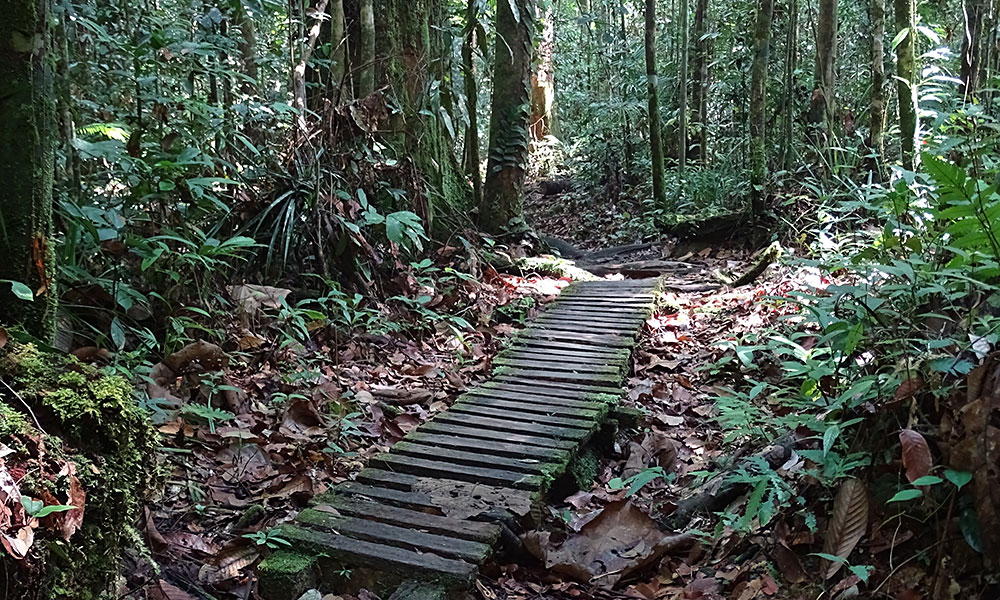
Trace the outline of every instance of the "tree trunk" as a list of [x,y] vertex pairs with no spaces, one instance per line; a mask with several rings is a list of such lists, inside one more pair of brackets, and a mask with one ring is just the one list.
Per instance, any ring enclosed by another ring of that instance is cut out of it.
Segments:
[[331,98],[335,106],[351,98],[351,86],[347,84],[348,73],[347,58],[347,39],[345,35],[345,23],[344,4],[343,0],[332,0],[330,4],[331,33],[330,40],[332,46],[330,70],[331,76]]
[[797,106],[795,94],[795,72],[798,60],[797,43],[797,37],[798,15],[799,9],[797,0],[788,0],[788,24],[786,34],[784,85],[785,107],[783,120],[782,153],[782,167],[786,169],[790,166],[794,151],[794,125]]
[[292,75],[293,106],[299,111],[298,122],[300,128],[304,129],[306,125],[305,115],[308,108],[307,79],[307,71],[312,54],[315,49],[323,27],[324,17],[329,0],[320,0],[314,11],[306,11],[301,17],[305,20],[312,18],[302,38],[298,40],[299,50],[297,60],[293,68]]
[[687,121],[688,99],[689,30],[688,21],[688,0],[680,0],[679,4],[680,16],[679,49],[679,82],[678,123],[678,174],[683,175],[686,166],[688,146],[688,132]]
[[656,15],[655,0],[645,0],[645,58],[647,78],[648,108],[648,116],[650,135],[652,170],[653,200],[656,206],[662,208],[665,204],[664,171],[664,164],[659,111],[657,71],[656,65],[655,48]]
[[256,31],[254,21],[247,12],[243,1],[233,2],[234,10],[234,19],[240,31],[240,36],[236,41],[239,52],[242,69],[246,78],[240,86],[244,93],[250,95],[257,95],[259,91],[259,70],[257,60],[257,52]]
[[708,0],[696,0],[694,28],[695,42],[694,72],[695,82],[692,99],[693,109],[697,117],[697,122],[695,134],[697,141],[700,161],[703,165],[708,163],[708,140],[707,129],[708,123],[707,112],[707,99],[709,83],[710,41],[707,37],[706,23],[708,7]]
[[832,145],[835,134],[836,106],[836,68],[838,16],[837,11],[838,0],[819,0],[819,10],[816,34],[816,56],[813,107],[813,119],[815,124],[822,127],[824,132],[823,146]]
[[767,74],[771,29],[773,17],[773,0],[759,0],[753,39],[753,61],[751,67],[749,122],[750,139],[751,201],[752,216],[756,219],[763,213],[767,172],[766,127]]
[[983,70],[981,61],[984,24],[986,9],[984,0],[963,0],[964,32],[962,48],[961,78],[962,82],[961,91],[964,98],[967,102],[972,102],[977,94]]
[[884,135],[886,104],[884,85],[885,85],[884,57],[885,13],[885,0],[870,0],[870,22],[872,31],[871,50],[871,88],[869,114],[869,135],[867,143],[871,155],[870,161],[870,171],[876,181],[881,181],[884,156]]
[[423,194],[412,199],[415,211],[424,219],[426,228],[432,227],[436,200],[455,207],[465,207],[469,199],[469,183],[463,177],[443,115],[430,105],[432,73],[442,70],[439,65],[443,57],[434,50],[442,47],[434,38],[442,33],[435,26],[443,0],[382,0],[375,15],[375,30],[378,35],[376,65],[382,70],[376,73],[376,82],[385,83],[403,110],[391,118],[389,137],[393,148],[400,153],[400,162],[408,161],[412,163],[422,180],[419,191]]
[[496,19],[496,41],[488,161],[483,203],[479,213],[480,225],[488,232],[499,233],[509,228],[517,228],[515,221],[522,216],[522,193],[528,157],[532,62],[532,36],[535,14],[534,0],[517,0],[513,2],[499,2]]
[[916,64],[915,55],[915,40],[916,36],[914,0],[894,0],[894,10],[895,24],[897,32],[908,31],[896,48],[897,65],[896,65],[901,157],[903,167],[910,170],[914,169],[918,133],[916,112],[917,98]]
[[468,0],[465,29],[462,49],[464,89],[466,98],[466,106],[469,122],[465,138],[465,156],[464,163],[466,172],[472,181],[473,187],[473,200],[475,206],[480,206],[483,198],[481,169],[480,162],[480,145],[478,111],[478,102],[479,96],[474,57],[479,27],[478,0]]
[[358,92],[359,98],[364,98],[375,91],[375,62],[376,58],[375,39],[376,34],[374,17],[373,0],[361,0],[360,7],[360,58]]
[[52,77],[47,51],[50,44],[48,20],[51,16],[50,0],[7,0],[2,5],[6,24],[0,39],[0,146],[0,180],[5,181],[0,197],[0,279],[20,282],[30,287],[37,297],[31,302],[18,299],[12,294],[10,283],[0,283],[0,305],[3,309],[0,319],[12,324],[20,324],[38,338],[48,341],[54,333],[57,302],[54,253],[52,245],[52,203],[55,127],[55,102]]
[[554,58],[555,14],[551,4],[543,16],[542,36],[539,45],[537,66],[532,78],[532,86],[531,99],[532,104],[531,133],[532,139],[536,141],[544,139],[547,135],[557,135],[557,127],[555,107],[554,66]]

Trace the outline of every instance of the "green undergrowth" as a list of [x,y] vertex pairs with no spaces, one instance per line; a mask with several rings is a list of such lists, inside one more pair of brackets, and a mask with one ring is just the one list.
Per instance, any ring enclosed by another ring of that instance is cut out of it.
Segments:
[[153,488],[157,436],[132,396],[132,385],[121,377],[107,375],[68,356],[44,352],[33,346],[10,342],[0,353],[0,376],[33,411],[45,433],[38,432],[18,400],[5,395],[0,402],[0,441],[15,451],[4,459],[8,469],[24,468],[28,474],[19,482],[22,494],[36,498],[46,493],[61,499],[67,498],[68,477],[50,473],[50,465],[72,464],[85,494],[83,526],[68,540],[39,529],[28,557],[22,562],[3,557],[11,596],[31,600],[95,600],[114,597],[122,552],[140,538],[134,528],[143,497]]

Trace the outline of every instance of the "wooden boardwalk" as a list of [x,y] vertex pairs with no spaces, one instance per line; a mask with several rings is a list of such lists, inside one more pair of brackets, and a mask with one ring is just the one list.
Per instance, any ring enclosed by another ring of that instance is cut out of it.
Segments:
[[[652,309],[656,280],[574,282],[494,360],[494,378],[462,395],[452,407],[408,435],[388,452],[374,458],[354,481],[343,483],[318,498],[291,523],[280,528],[280,536],[293,544],[290,549],[277,552],[260,566],[261,594],[269,600],[294,599],[306,587],[342,586],[350,569],[350,587],[373,586],[384,589],[406,581],[429,581],[438,590],[460,590],[471,585],[478,568],[499,546],[505,527],[523,524],[537,510],[550,484],[564,472],[574,455],[602,425],[619,398],[637,335]],[[400,597],[419,598],[413,591]]]

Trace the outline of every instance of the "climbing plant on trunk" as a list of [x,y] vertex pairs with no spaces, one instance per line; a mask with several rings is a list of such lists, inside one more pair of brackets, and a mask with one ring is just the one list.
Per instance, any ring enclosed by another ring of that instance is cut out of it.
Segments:
[[483,202],[479,213],[480,224],[487,232],[498,233],[509,227],[516,227],[516,221],[522,217],[522,195],[529,151],[529,121],[531,113],[532,35],[535,25],[535,11],[534,0],[499,1],[497,9],[495,57],[487,171]]
[[[0,179],[4,182],[0,196],[0,272],[0,319],[8,323],[20,324],[40,339],[49,339],[54,332],[57,297],[54,281],[55,269],[52,234],[53,144],[56,139],[53,84],[47,50],[50,43],[49,20],[52,14],[50,0],[18,0],[4,3],[4,22],[0,36]],[[31,302],[16,298],[12,292],[11,281],[28,286],[35,296]]]
[[869,136],[867,142],[870,155],[868,162],[872,174],[876,181],[881,181],[882,165],[884,154],[884,135],[886,103],[884,87],[885,83],[884,56],[885,10],[885,0],[870,0],[869,9],[872,34],[871,45],[871,84],[869,114]]

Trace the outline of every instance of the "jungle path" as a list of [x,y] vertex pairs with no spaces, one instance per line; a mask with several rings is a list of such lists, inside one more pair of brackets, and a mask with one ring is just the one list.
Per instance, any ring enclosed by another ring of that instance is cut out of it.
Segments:
[[295,599],[306,588],[342,587],[349,577],[349,586],[385,590],[404,583],[427,582],[425,593],[411,587],[392,598],[437,598],[447,590],[460,592],[472,586],[479,566],[493,554],[518,525],[531,523],[552,483],[565,472],[573,457],[605,423],[622,394],[622,382],[629,372],[631,352],[643,323],[653,308],[658,279],[574,282],[496,358],[493,378],[462,395],[451,408],[406,436],[388,452],[374,457],[354,481],[346,482],[319,497],[290,524],[281,527],[279,535],[293,545],[275,553],[260,566],[260,592],[269,600]]

